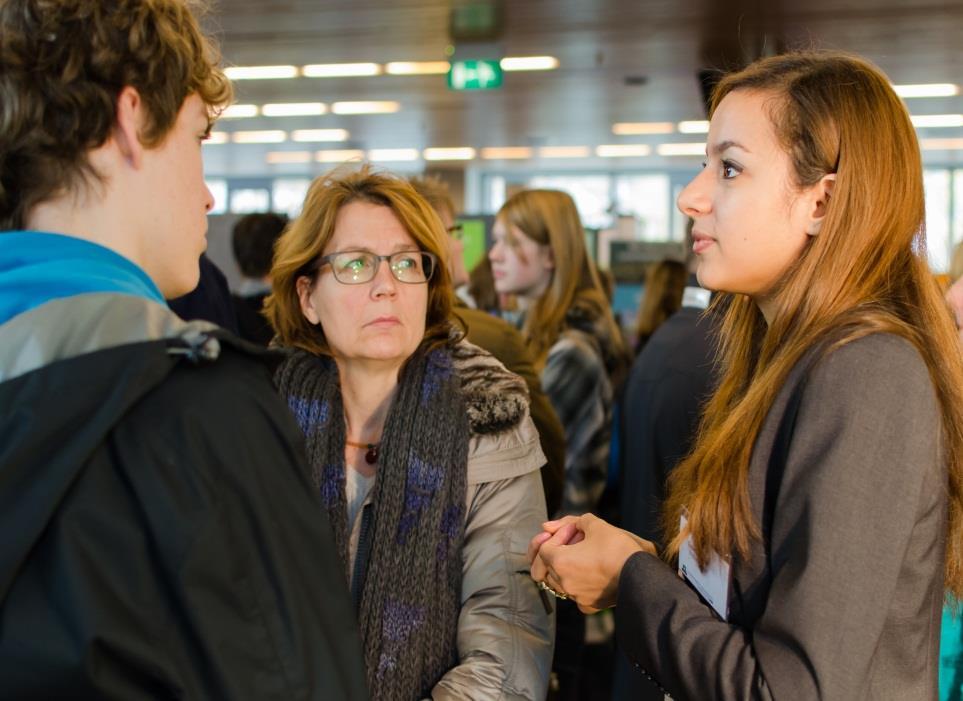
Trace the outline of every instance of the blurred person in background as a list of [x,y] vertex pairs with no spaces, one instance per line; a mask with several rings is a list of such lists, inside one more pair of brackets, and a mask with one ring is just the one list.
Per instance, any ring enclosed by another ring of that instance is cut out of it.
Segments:
[[634,348],[636,355],[640,352],[654,332],[671,316],[680,308],[688,274],[683,263],[671,260],[664,260],[650,266],[645,277],[644,292],[637,316],[634,332]]
[[[548,398],[543,391],[530,354],[520,333],[508,323],[480,309],[471,309],[456,296],[453,300],[453,314],[465,324],[467,340],[489,352],[509,370],[523,378],[529,390],[531,415],[539,434],[540,443],[547,460],[541,471],[548,513],[554,514],[560,506],[564,479],[565,443],[564,430]],[[463,245],[459,236],[460,232],[454,216],[454,203],[445,184],[436,178],[426,177],[412,177],[408,181],[436,212],[450,235],[449,241],[451,254],[450,271],[453,286],[457,288],[467,283],[469,278],[463,260]]]
[[526,384],[483,350],[463,340],[451,314],[453,294],[449,272],[448,237],[437,215],[406,181],[365,167],[353,173],[336,172],[314,180],[300,215],[280,239],[272,270],[273,290],[266,307],[280,343],[292,350],[275,379],[306,437],[312,475],[333,528],[360,625],[369,685],[374,698],[404,701],[479,698],[543,699],[547,689],[554,621],[525,568],[526,529],[536,526],[546,513],[539,471],[545,460],[529,413]]
[[238,321],[239,335],[246,340],[265,346],[269,344],[273,336],[273,330],[263,313],[264,301],[271,290],[270,272],[275,244],[289,222],[286,216],[274,213],[254,213],[246,215],[236,222],[232,230],[232,250],[238,266],[244,278],[236,293],[232,297]]
[[[497,292],[516,295],[522,309],[521,332],[533,354],[543,386],[565,429],[566,451],[565,486],[560,514],[584,513],[595,509],[606,483],[612,423],[613,376],[623,371],[624,355],[621,335],[586,249],[583,228],[573,199],[565,193],[552,190],[522,190],[508,199],[497,214],[493,230],[494,245],[489,253]],[[558,608],[559,619],[554,670],[558,684],[557,699],[577,699],[585,628],[584,619],[571,602],[560,601]]]
[[167,300],[168,307],[184,321],[202,320],[210,322],[228,330],[237,335],[239,331],[237,319],[227,279],[223,272],[206,254],[202,254],[199,260],[199,279],[194,288],[186,294]]

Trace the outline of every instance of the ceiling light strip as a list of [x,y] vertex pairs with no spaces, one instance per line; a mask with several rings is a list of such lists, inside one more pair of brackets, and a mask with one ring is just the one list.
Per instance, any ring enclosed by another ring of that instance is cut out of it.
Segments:
[[646,144],[616,144],[614,145],[601,145],[596,148],[596,155],[603,158],[616,157],[642,157],[650,155],[652,151],[651,147]]
[[316,102],[310,102],[306,103],[271,103],[262,105],[260,111],[263,116],[270,117],[311,116],[319,116],[327,113],[327,107],[324,103]]
[[416,161],[420,159],[421,155],[418,149],[408,148],[396,148],[392,149],[370,149],[367,154],[370,161],[381,162],[399,162]]
[[613,134],[618,135],[650,135],[657,134],[661,135],[673,133],[675,128],[673,123],[669,122],[636,122],[634,123],[617,123],[613,124],[612,129]]
[[401,108],[400,103],[393,101],[347,101],[333,103],[331,110],[334,114],[344,115],[367,114],[389,114],[398,112]]
[[316,64],[306,65],[301,68],[302,76],[316,78],[347,77],[375,76],[381,74],[382,68],[378,63],[336,63],[334,64]]
[[425,160],[433,161],[458,160],[472,160],[475,156],[475,149],[470,147],[449,147],[445,148],[427,148],[422,152]]
[[447,61],[432,61],[412,62],[390,62],[385,65],[385,70],[388,75],[427,75],[446,74],[450,69],[450,63]]
[[230,80],[256,80],[289,79],[296,78],[299,73],[298,67],[291,65],[272,65],[270,66],[233,66],[225,69],[225,73]]
[[293,131],[291,137],[294,142],[342,142],[347,141],[350,135],[348,131],[344,129],[303,129]]
[[706,145],[703,141],[696,143],[671,143],[661,144],[656,147],[657,154],[661,156],[698,156],[705,157],[706,149]]
[[501,59],[500,64],[501,68],[505,71],[538,71],[553,70],[559,68],[559,60],[552,56],[528,56],[526,57],[506,57]]

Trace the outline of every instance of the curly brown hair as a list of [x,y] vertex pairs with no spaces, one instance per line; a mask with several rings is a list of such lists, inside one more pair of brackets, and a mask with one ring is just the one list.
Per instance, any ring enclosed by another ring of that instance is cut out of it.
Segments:
[[310,323],[302,313],[297,288],[299,278],[306,276],[314,281],[317,275],[316,264],[333,236],[338,213],[347,204],[360,201],[389,207],[420,248],[435,255],[439,262],[429,282],[427,318],[423,347],[432,348],[459,340],[464,334],[451,315],[453,293],[448,265],[448,237],[437,214],[406,180],[390,173],[376,171],[367,163],[358,170],[337,169],[316,179],[308,191],[301,214],[286,230],[276,244],[271,276],[273,293],[265,299],[265,314],[277,333],[276,341],[284,346],[300,348],[312,353],[331,356],[331,352],[321,327]]
[[231,84],[219,67],[220,56],[215,43],[201,32],[195,15],[206,8],[193,0],[113,0],[104,3],[87,0],[5,0],[0,3],[0,229],[23,228],[25,217],[35,206],[90,181],[102,179],[88,161],[88,152],[106,143],[115,123],[118,94],[127,86],[137,90],[146,107],[147,119],[139,138],[146,147],[157,147],[169,132],[186,97],[195,93],[208,105],[211,119],[233,98]]

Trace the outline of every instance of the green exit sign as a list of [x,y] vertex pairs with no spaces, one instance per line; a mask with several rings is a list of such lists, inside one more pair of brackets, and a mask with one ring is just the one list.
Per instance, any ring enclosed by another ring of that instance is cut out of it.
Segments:
[[452,62],[447,77],[448,87],[453,90],[479,90],[499,88],[502,84],[502,70],[498,60],[457,60]]

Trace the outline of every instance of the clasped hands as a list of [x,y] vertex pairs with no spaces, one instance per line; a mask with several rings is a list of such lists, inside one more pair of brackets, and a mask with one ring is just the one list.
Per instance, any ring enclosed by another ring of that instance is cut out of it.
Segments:
[[530,541],[527,554],[531,567],[531,575],[536,582],[544,582],[547,587],[574,600],[583,613],[593,613],[615,605],[619,578],[622,568],[629,557],[638,552],[645,552],[657,556],[656,548],[651,542],[622,529],[617,528],[591,514],[568,516],[542,524],[543,530]]

